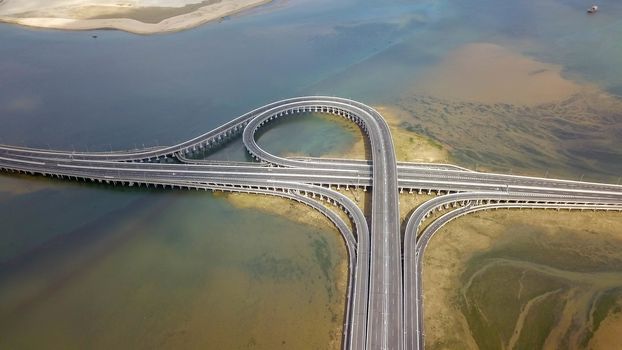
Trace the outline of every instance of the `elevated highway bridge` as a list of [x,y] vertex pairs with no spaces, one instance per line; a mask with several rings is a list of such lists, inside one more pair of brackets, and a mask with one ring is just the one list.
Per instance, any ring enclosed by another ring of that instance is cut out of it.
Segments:
[[[342,236],[348,250],[350,272],[344,332],[343,349],[422,349],[424,345],[422,309],[421,264],[424,249],[432,236],[446,222],[475,211],[497,208],[548,208],[578,210],[622,210],[622,187],[615,185],[476,172],[448,164],[402,163],[396,161],[392,138],[387,124],[376,110],[359,102],[335,97],[309,96],[278,101],[256,109],[204,134],[176,145],[127,151],[87,152],[35,149],[0,144],[0,170],[14,172],[117,185],[242,192],[279,196],[300,202],[319,211],[335,224]],[[329,113],[346,119],[360,126],[367,136],[371,152],[369,160],[286,158],[271,154],[256,144],[256,132],[278,118],[301,116],[309,112]],[[196,160],[189,157],[196,153],[205,153],[240,135],[248,153],[258,162],[233,162]],[[403,242],[400,233],[398,195],[403,192],[434,194],[438,196],[415,209],[409,220]],[[346,188],[371,191],[372,203],[371,215],[368,219],[358,206],[346,196],[334,189]],[[440,209],[447,212],[422,230],[422,222]],[[343,211],[351,222],[345,222],[335,211]]]

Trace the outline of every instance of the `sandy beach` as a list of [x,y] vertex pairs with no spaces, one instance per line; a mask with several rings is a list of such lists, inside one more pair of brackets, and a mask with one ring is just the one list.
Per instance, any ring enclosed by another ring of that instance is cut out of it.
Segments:
[[198,26],[207,22],[220,19],[269,2],[271,0],[175,0],[171,1],[153,0],[55,0],[51,1],[33,0],[26,1],[4,0],[0,2],[0,22],[10,23],[33,27],[72,30],[115,29],[138,34],[151,34],[180,31]]

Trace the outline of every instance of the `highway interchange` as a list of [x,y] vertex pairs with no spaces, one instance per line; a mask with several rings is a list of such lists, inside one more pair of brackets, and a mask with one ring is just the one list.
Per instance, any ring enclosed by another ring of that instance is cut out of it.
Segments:
[[[622,186],[603,184],[476,172],[452,165],[397,162],[389,127],[377,110],[356,101],[335,97],[309,96],[278,101],[251,111],[211,131],[177,145],[125,151],[97,152],[83,152],[34,149],[0,144],[0,170],[119,185],[231,191],[275,195],[301,202],[321,212],[334,224],[342,235],[349,255],[350,274],[344,331],[343,349],[422,349],[424,345],[422,282],[422,258],[427,244],[440,227],[459,216],[480,210],[503,208],[541,208],[577,210],[622,210]],[[278,118],[302,116],[309,112],[327,113],[339,116],[359,125],[368,137],[371,159],[367,161],[342,159],[284,158],[271,154],[260,147],[256,141],[256,132]],[[194,160],[192,154],[209,152],[241,135],[248,153],[258,162],[233,162]],[[399,218],[399,193],[437,194],[418,208],[410,215],[402,242]],[[355,202],[335,189],[371,190],[371,212],[368,219]],[[424,227],[422,223],[436,212],[443,214]],[[347,214],[350,224],[335,213],[340,210]]]

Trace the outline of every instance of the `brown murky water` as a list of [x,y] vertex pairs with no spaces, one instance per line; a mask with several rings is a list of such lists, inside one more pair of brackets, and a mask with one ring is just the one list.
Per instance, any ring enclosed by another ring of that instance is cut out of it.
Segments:
[[[233,207],[225,200],[206,193],[167,193],[132,191],[117,191],[107,188],[50,184],[42,189],[19,195],[3,193],[0,204],[5,209],[26,200],[43,202],[40,208],[31,208],[28,215],[42,215],[29,223],[25,217],[11,218],[3,209],[2,216],[5,231],[0,279],[0,347],[13,349],[40,348],[56,349],[111,348],[150,349],[154,348],[267,349],[320,349],[340,347],[346,276],[344,270],[346,255],[341,236],[329,226],[319,228],[292,222],[285,218]],[[79,209],[71,201],[84,203],[90,198],[98,201],[94,208]],[[15,185],[28,187],[31,180],[3,179]],[[36,229],[35,222],[48,222],[47,230]],[[47,238],[34,237],[38,230],[48,232]],[[72,218],[79,222],[70,224]]]

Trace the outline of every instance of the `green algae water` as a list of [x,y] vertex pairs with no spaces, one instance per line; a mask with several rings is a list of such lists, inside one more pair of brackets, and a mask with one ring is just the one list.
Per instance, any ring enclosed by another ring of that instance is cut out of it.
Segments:
[[320,157],[326,154],[345,154],[358,138],[351,128],[347,129],[337,123],[339,117],[312,113],[306,113],[297,118],[288,118],[281,121],[276,121],[273,125],[269,125],[266,129],[258,135],[258,140],[259,144],[265,147],[267,151],[273,154],[284,156],[296,155],[316,157]]
[[[299,156],[318,157],[345,154],[361,136],[357,132],[358,125],[344,125],[338,116],[315,113],[304,113],[294,117],[277,119],[257,132],[256,137],[259,145],[272,154],[285,157],[290,156]],[[195,157],[211,160],[244,161],[253,161],[246,150],[239,136],[238,138],[208,154],[199,154]]]

